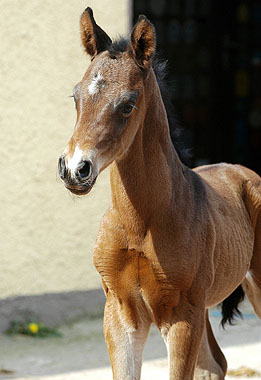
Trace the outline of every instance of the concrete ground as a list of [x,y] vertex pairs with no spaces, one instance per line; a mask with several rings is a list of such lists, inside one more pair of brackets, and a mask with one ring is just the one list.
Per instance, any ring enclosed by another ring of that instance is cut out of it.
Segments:
[[[82,319],[70,325],[61,326],[62,337],[40,339],[23,336],[16,336],[10,337],[4,334],[0,335],[0,380],[6,379],[27,380],[108,380],[112,379],[111,371],[102,330],[102,319]],[[230,371],[246,367],[237,373],[241,378],[228,375],[226,379],[239,379],[243,380],[250,379],[249,375],[255,375],[254,380],[261,380],[261,322],[248,310],[248,305],[244,311],[244,321],[239,320],[235,326],[227,327],[225,331],[219,326],[220,320],[220,314],[217,310],[211,311],[211,321],[215,335],[228,361]],[[142,380],[168,380],[166,350],[159,332],[153,327],[145,349],[142,376]]]

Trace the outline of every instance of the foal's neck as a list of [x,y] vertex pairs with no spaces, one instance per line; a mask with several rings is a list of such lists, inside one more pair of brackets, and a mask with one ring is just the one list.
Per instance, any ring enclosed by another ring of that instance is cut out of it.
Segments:
[[133,142],[124,157],[113,163],[111,171],[111,179],[112,197],[113,205],[117,208],[124,218],[132,218],[135,223],[139,220],[146,224],[153,214],[160,211],[164,213],[169,208],[174,206],[175,201],[182,194],[185,180],[184,173],[184,167],[179,158],[171,141],[166,113],[161,97],[159,88],[153,70],[149,75],[144,93],[144,100],[146,116],[139,126],[139,129]]

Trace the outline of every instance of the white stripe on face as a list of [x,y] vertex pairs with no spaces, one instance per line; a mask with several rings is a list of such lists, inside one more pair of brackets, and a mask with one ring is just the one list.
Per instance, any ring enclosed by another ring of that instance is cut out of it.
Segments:
[[102,76],[100,72],[97,73],[99,74],[95,75],[90,84],[88,87],[88,90],[91,95],[93,95],[98,92],[100,88],[104,85],[104,81]]
[[69,159],[67,164],[69,169],[70,169],[71,173],[74,173],[76,169],[78,166],[79,162],[80,162],[83,155],[83,151],[76,145],[73,156]]

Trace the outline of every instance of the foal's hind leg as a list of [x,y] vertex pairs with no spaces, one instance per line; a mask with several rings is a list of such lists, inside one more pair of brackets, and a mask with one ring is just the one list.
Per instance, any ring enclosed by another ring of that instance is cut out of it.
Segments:
[[225,358],[220,348],[217,343],[212,330],[208,317],[208,311],[206,311],[206,320],[204,332],[199,353],[196,367],[194,379],[197,380],[224,380],[227,368],[227,363]]
[[255,231],[255,237],[253,254],[251,262],[249,271],[246,276],[243,282],[243,288],[249,299],[258,317],[261,319],[261,207],[259,213],[257,220]]
[[130,310],[128,305],[122,304],[120,305],[118,300],[113,296],[107,293],[107,298],[104,316],[104,328],[105,338],[113,372],[113,380],[139,380],[140,378],[143,351],[151,323],[146,317],[146,315],[141,315],[136,319],[132,313],[135,309],[135,305]]

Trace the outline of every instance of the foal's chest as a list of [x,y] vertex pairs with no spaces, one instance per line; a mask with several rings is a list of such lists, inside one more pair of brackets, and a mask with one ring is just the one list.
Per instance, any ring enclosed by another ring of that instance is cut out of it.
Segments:
[[95,264],[102,277],[105,288],[108,291],[118,300],[118,304],[125,309],[131,309],[131,315],[138,308],[143,308],[147,313],[149,317],[157,323],[160,323],[162,313],[166,314],[168,308],[170,311],[179,303],[180,287],[175,285],[172,278],[165,271],[157,260],[148,259],[145,255],[134,250],[123,250],[120,254],[116,255],[111,254],[111,256],[99,261],[95,260]]

